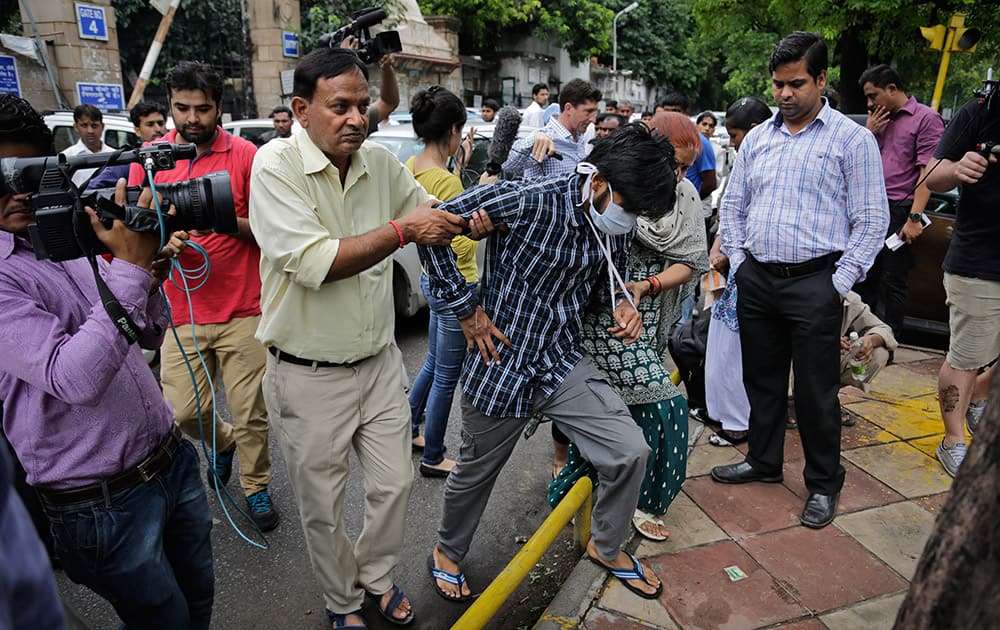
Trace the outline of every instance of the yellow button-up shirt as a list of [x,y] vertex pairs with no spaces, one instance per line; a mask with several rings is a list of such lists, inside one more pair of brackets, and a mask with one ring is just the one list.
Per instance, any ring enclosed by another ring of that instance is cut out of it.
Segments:
[[365,143],[351,158],[343,187],[338,170],[304,131],[286,139],[276,139],[264,145],[255,156],[251,176],[249,211],[251,227],[261,250],[261,319],[256,336],[260,343],[300,357],[319,361],[350,362],[373,356],[393,341],[394,325],[391,256],[356,275],[335,282],[323,283],[339,250],[340,238],[362,235],[404,215],[429,198],[425,191],[393,154],[375,143]]

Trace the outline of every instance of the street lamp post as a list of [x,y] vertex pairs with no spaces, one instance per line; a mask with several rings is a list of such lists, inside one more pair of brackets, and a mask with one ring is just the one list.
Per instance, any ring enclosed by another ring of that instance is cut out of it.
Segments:
[[615,92],[615,98],[617,99],[619,95],[618,77],[617,68],[617,22],[620,17],[632,11],[638,7],[638,1],[634,1],[623,9],[615,14],[613,18],[613,69]]

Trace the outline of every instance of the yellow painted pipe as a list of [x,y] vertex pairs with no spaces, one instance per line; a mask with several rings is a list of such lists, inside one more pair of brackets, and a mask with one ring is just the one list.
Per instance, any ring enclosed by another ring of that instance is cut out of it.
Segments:
[[[454,624],[451,630],[477,630],[485,626],[493,616],[533,568],[555,540],[564,527],[585,504],[589,506],[593,485],[589,477],[580,478],[526,543],[489,586]],[[589,523],[589,510],[585,518]],[[583,519],[578,518],[578,524]]]
[[675,368],[670,375],[671,382],[675,385],[679,385],[681,381],[681,376],[679,370]]

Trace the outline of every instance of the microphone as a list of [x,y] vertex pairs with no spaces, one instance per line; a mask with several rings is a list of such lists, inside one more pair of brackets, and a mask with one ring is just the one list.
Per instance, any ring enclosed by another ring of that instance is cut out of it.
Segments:
[[496,122],[492,140],[488,149],[488,163],[486,169],[490,175],[498,175],[502,169],[502,165],[507,159],[517,135],[522,119],[521,115],[516,107],[508,105],[501,108],[496,115]]
[[[522,120],[522,116],[516,107],[509,105],[503,107],[497,112],[495,120],[496,122],[492,140],[488,152],[488,162],[485,170],[491,175],[496,175],[501,172],[503,163],[507,160],[517,136]],[[563,159],[562,155],[554,151],[549,157],[559,160]]]
[[347,33],[352,34],[378,24],[386,18],[387,14],[383,8],[378,8],[367,12],[359,16],[349,24],[341,29],[347,31]]
[[362,11],[354,20],[335,31],[322,35],[317,43],[321,47],[337,47],[349,35],[355,35],[373,26],[378,24],[387,18],[387,13],[384,9],[378,8],[370,8]]

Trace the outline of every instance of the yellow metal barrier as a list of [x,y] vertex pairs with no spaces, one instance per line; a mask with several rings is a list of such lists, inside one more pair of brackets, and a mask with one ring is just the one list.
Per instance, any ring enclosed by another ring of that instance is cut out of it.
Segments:
[[485,626],[492,617],[533,568],[555,540],[560,532],[575,514],[574,539],[582,549],[589,543],[593,485],[588,476],[578,480],[557,506],[499,575],[454,624],[451,630],[477,630]]

